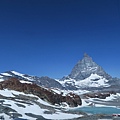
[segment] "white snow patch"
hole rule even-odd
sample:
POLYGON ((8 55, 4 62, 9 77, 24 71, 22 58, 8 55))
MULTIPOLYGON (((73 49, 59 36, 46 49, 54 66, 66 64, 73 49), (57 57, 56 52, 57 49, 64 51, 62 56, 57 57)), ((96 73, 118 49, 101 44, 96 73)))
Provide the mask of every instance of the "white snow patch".
POLYGON ((30 113, 37 114, 40 115, 38 114, 43 114, 43 111, 45 110, 40 109, 40 107, 39 106, 35 104, 34 105, 30 105, 22 104, 26 106, 25 108, 19 107, 16 105, 14 101, 9 100, 5 100, 4 104, 10 104, 12 109, 15 109, 18 113, 22 114, 22 117, 20 118, 24 118, 32 120, 37 120, 34 118, 32 118, 26 115, 24 114, 26 113, 30 113))
POLYGON ((114 106, 106 104, 106 102, 117 100, 119 100, 120 98, 120 93, 116 93, 116 95, 112 94, 108 97, 106 97, 106 99, 95 98, 83 99, 82 100, 83 105, 79 107, 81 107, 84 106, 82 107, 87 106, 90 104, 91 106, 93 103, 93 106, 98 107, 117 107, 113 105, 114 106), (86 104, 86 100, 87 102, 89 104, 86 104))
POLYGON ((104 78, 103 77, 96 74, 91 74, 89 77, 83 80, 76 81, 75 79, 70 79, 72 78, 66 79, 62 81, 56 80, 61 84, 63 84, 61 85, 65 87, 66 82, 68 84, 72 84, 70 85, 77 87, 75 88, 79 88, 83 87, 81 88, 88 87, 107 87, 110 85, 106 82, 108 82, 108 80, 104 78))
POLYGON ((33 79, 28 77, 25 77, 24 74, 19 73, 15 71, 10 71, 14 74, 20 76, 28 80, 33 81, 33 79))
POLYGON ((119 98, 120 100, 120 93, 115 94, 117 95, 112 94, 108 97, 105 97, 107 98, 103 101, 112 101, 114 99, 119 98))
POLYGON ((12 90, 4 89, 5 90, 0 90, 0 94, 7 97, 14 97, 12 93, 12 90))
POLYGON ((4 81, 4 79, 0 79, 0 82, 4 81))
POLYGON ((58 94, 62 94, 61 93, 62 90, 57 89, 53 89, 51 90, 58 94))
POLYGON ((12 73, 16 75, 24 77, 23 76, 24 74, 19 73, 15 71, 11 71, 12 73))
POLYGON ((91 76, 83 80, 76 81, 75 84, 76 86, 83 87, 89 87, 87 86, 92 87, 98 87, 102 86, 106 87, 110 85, 107 84, 108 80, 107 80, 101 76, 100 76, 96 74, 91 74, 91 76))
POLYGON ((76 90, 72 92, 78 95, 80 95, 85 94, 91 92, 87 90, 76 90))
POLYGON ((57 114, 51 114, 53 115, 47 114, 43 115, 44 117, 44 118, 48 119, 52 118, 52 120, 58 120, 62 119, 60 120, 67 119, 71 119, 81 117, 84 115, 71 114, 59 112, 55 113, 57 114))
POLYGON ((25 83, 32 84, 32 82, 21 80, 20 81, 21 83, 25 83))
POLYGON ((7 73, 1 73, 2 75, 7 76, 13 76, 7 73))

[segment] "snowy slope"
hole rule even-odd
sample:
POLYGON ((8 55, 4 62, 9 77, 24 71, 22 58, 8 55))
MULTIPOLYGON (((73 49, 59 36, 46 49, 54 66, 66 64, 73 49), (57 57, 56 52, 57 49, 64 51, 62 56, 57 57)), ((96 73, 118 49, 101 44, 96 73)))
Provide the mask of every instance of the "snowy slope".
POLYGON ((82 103, 83 103, 81 107, 88 106, 92 106, 93 104, 95 108, 95 106, 98 107, 106 106, 111 107, 115 107, 120 108, 120 93, 115 93, 117 94, 112 94, 104 99, 96 98, 92 98, 82 99, 82 103))
POLYGON ((85 79, 80 81, 76 81, 75 84, 76 86, 81 87, 108 87, 109 85, 107 82, 109 81, 107 80, 101 76, 100 76, 96 74, 92 74, 87 78, 85 79))
POLYGON ((25 77, 25 75, 15 71, 11 71, 12 73, 18 76, 22 76, 21 77, 30 81, 34 81, 31 77, 27 76, 29 77, 25 77))
POLYGON ((6 80, 10 78, 14 78, 13 77, 18 79, 22 82, 24 81, 28 82, 26 81, 37 84, 44 87, 51 88, 58 88, 63 89, 63 87, 60 83, 53 79, 46 76, 41 77, 33 76, 25 74, 22 74, 18 72, 14 71, 6 71, 8 72, 0 73, 0 81, 2 81, 6 80))
POLYGON ((1 78, 5 78, 9 77, 7 78, 14 77, 19 77, 19 78, 31 81, 33 81, 32 77, 27 75, 27 78, 25 74, 22 74, 18 72, 14 71, 6 71, 8 72, 0 73, 0 78, 3 79, 1 78))
POLYGON ((96 74, 91 74, 89 77, 83 80, 82 80, 77 81, 79 80, 75 81, 77 80, 71 78, 67 79, 66 79, 63 81, 58 81, 65 87, 67 87, 67 85, 75 86, 76 88, 80 88, 95 87, 108 87, 109 86, 108 82, 107 78, 106 80, 103 76, 100 76, 96 74))
POLYGON ((42 100, 36 96, 35 96, 31 94, 25 94, 22 92, 18 92, 13 90, 9 90, 5 89, 6 90, 0 90, 0 95, 4 96, 2 100, 1 98, 0 101, 2 101, 1 106, 6 107, 7 107, 8 111, 3 111, 0 113, 0 117, 2 115, 4 115, 5 119, 6 120, 10 119, 10 118, 16 114, 18 114, 21 116, 18 118, 22 118, 32 120, 37 120, 35 119, 40 118, 42 117, 48 119, 56 120, 56 119, 60 120, 61 119, 71 119, 76 118, 82 116, 82 115, 68 113, 63 111, 61 111, 61 108, 54 106, 42 100), (34 98, 34 99, 27 101, 23 100, 23 99, 19 99, 20 96, 22 96, 22 94, 25 99, 25 97, 30 98, 28 97, 34 98), (6 99, 4 98, 5 96, 6 98, 6 99), (32 116, 30 115, 31 113, 32 115, 32 116), (10 99, 11 98, 13 99, 10 99))

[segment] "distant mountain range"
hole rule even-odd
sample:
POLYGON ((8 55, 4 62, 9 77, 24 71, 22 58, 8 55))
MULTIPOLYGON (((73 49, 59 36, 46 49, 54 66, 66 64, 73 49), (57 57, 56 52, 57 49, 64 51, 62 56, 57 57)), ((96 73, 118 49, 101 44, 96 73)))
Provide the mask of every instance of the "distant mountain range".
POLYGON ((56 88, 63 89, 63 87, 60 83, 53 79, 46 76, 44 77, 31 76, 26 74, 22 74, 18 72, 14 71, 7 71, 5 72, 0 74, 0 80, 6 80, 10 78, 16 78, 20 80, 30 81, 31 82, 39 85, 47 88, 56 88))
POLYGON ((21 74, 21 73, 14 71, 9 71, 2 73, 0 73, 0 110, 1 108, 0 114, 3 119, 3 116, 6 120, 14 118, 20 118, 20 117, 32 120, 38 119, 45 120, 51 120, 48 118, 60 119, 64 119, 63 116, 66 116, 66 119, 70 119, 73 120, 73 118, 78 118, 78 120, 81 114, 82 116, 87 115, 86 114, 82 112, 67 111, 66 109, 62 109, 62 107, 66 108, 71 107, 76 107, 79 105, 85 106, 84 105, 89 106, 97 104, 100 105, 98 104, 104 105, 102 104, 117 106, 119 105, 120 95, 120 79, 118 78, 114 78, 105 72, 103 68, 94 62, 90 56, 86 54, 84 54, 83 58, 74 66, 70 74, 58 80, 53 79, 46 76, 42 77, 33 76, 25 74, 21 74), (118 103, 115 102, 118 101, 118 103))
POLYGON ((113 88, 117 90, 119 90, 120 83, 120 79, 116 78, 114 78, 105 72, 103 68, 94 62, 90 56, 85 53, 82 59, 78 61, 78 62, 73 68, 71 72, 68 76, 63 77, 60 81, 60 82, 65 88, 70 89, 83 89, 96 90, 101 89, 101 90, 105 89, 109 90, 107 89, 113 89, 113 88))
POLYGON ((63 77, 62 79, 58 80, 53 79, 46 76, 44 77, 30 76, 32 75, 22 74, 15 71, 8 71, 0 74, 0 80, 6 80, 10 78, 16 78, 20 80, 30 81, 31 82, 39 85, 44 87, 51 88, 65 89, 70 90, 87 89, 91 90, 106 89, 112 89, 119 90, 120 84, 120 79, 116 78, 114 78, 105 72, 103 68, 94 62, 90 56, 85 53, 82 59, 78 61, 76 65, 73 68, 71 72, 68 76, 63 77))

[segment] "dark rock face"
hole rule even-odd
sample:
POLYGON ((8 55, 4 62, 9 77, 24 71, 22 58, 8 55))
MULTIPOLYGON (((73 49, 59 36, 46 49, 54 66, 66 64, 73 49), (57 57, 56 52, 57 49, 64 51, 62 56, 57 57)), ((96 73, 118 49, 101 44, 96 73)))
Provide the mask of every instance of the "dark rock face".
POLYGON ((83 59, 79 61, 78 62, 74 67, 71 72, 69 76, 69 77, 74 79, 77 80, 82 80, 88 77, 92 74, 96 74, 95 73, 101 76, 102 76, 107 79, 111 79, 111 76, 106 73, 102 68, 103 67, 101 67, 94 62, 91 57, 89 57, 85 52, 83 59))
POLYGON ((63 102, 69 103, 67 104, 71 107, 77 107, 77 106, 82 104, 82 102, 79 96, 71 93, 66 95, 67 96, 62 96, 62 94, 59 94, 55 93, 49 89, 45 89, 35 84, 20 83, 20 81, 18 79, 14 78, 9 78, 11 79, 0 82, 0 87, 1 85, 0 89, 5 89, 5 88, 17 91, 23 92, 27 94, 31 94, 35 95, 44 100, 45 100, 54 105, 55 104, 60 104, 63 102))
POLYGON ((49 88, 54 88, 65 89, 60 83, 53 79, 46 76, 44 77, 33 77, 35 81, 33 82, 36 84, 49 88))
POLYGON ((110 94, 115 94, 117 93, 113 91, 109 91, 104 93, 97 92, 99 93, 90 93, 84 94, 84 97, 91 98, 96 98, 105 99, 105 98, 110 96, 110 94))
POLYGON ((75 94, 71 93, 69 93, 68 95, 67 93, 66 100, 69 106, 70 105, 72 107, 79 105, 81 105, 82 102, 79 96, 75 94), (72 97, 72 101, 71 99, 72 97))

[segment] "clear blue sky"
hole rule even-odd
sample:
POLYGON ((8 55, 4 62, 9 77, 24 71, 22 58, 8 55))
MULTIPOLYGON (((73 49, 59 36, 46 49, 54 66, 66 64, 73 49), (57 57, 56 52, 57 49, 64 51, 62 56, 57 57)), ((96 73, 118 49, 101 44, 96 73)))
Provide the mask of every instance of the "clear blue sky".
POLYGON ((114 76, 120 77, 120 0, 0 0, 0 72, 11 70, 15 70, 19 72, 28 74, 32 75, 43 76, 48 76, 54 78, 61 78, 65 75, 69 74, 76 62, 83 57, 84 52, 90 55, 96 63, 102 66, 106 72, 114 76))

